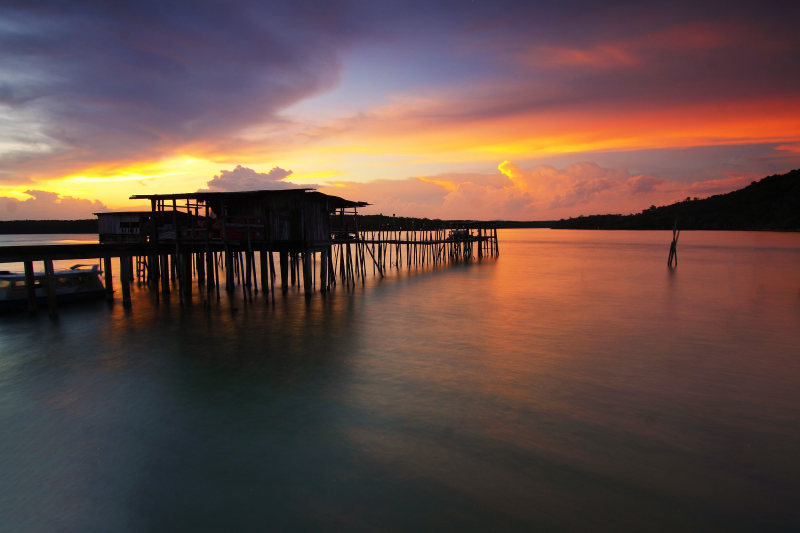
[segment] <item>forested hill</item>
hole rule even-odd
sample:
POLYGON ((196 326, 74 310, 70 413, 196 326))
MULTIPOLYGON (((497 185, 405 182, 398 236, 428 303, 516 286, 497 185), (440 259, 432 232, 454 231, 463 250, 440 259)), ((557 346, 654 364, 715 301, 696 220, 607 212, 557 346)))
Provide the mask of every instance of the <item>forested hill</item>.
POLYGON ((90 233, 97 233, 98 230, 97 219, 71 220, 22 220, 0 221, 0 234, 43 234, 52 233, 56 234, 60 233, 67 234, 90 233))
POLYGON ((670 229, 677 220, 679 229, 726 230, 771 230, 800 231, 800 169, 785 174, 768 176, 740 190, 703 199, 690 199, 670 205, 658 207, 652 206, 640 213, 632 215, 591 215, 551 222, 549 227, 576 229, 670 229))

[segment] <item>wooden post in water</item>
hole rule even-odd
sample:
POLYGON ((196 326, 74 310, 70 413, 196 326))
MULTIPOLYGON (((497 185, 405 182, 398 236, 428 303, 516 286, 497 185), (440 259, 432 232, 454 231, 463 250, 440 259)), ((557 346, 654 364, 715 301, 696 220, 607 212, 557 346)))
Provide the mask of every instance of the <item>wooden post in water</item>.
POLYGON ((313 273, 311 253, 307 251, 302 253, 302 263, 303 277, 304 291, 305 295, 310 296, 312 292, 312 277, 313 273))
POLYGON ((670 248, 668 259, 668 267, 671 269, 677 267, 677 244, 680 231, 677 228, 677 220, 676 220, 673 227, 673 239, 671 243, 670 248))
POLYGON ((234 274, 234 255, 232 251, 226 250, 224 254, 225 260, 226 286, 226 291, 235 291, 234 274))
POLYGON ((206 269, 208 273, 206 280, 206 287, 209 291, 214 288, 215 284, 215 252, 207 251, 205 255, 206 269))
POLYGON ((47 296, 48 312, 51 317, 57 316, 56 301, 56 280, 54 274, 53 264, 52 259, 45 259, 44 262, 45 273, 46 291, 47 296))
POLYGON ((106 297, 109 301, 113 300, 113 285, 112 264, 110 255, 103 258, 104 266, 105 285, 106 297))
POLYGON ((122 292, 123 307, 127 308, 131 308, 131 294, 130 289, 131 279, 130 277, 131 273, 127 265, 129 264, 130 258, 122 256, 119 258, 120 268, 120 281, 122 292))
POLYGON ((192 254, 185 252, 181 254, 181 260, 180 264, 181 270, 180 276, 182 277, 180 285, 184 303, 187 305, 191 305, 192 301, 192 284, 191 280, 192 276, 192 254))
POLYGON ((289 257, 288 252, 282 250, 279 254, 281 285, 282 292, 287 292, 289 288, 288 284, 289 266, 289 257))
POLYGON ((245 260, 245 267, 244 283, 247 288, 250 288, 252 284, 252 277, 251 277, 253 269, 253 258, 251 252, 248 250, 244 252, 245 260))
POLYGON ((268 272, 267 252, 261 250, 259 253, 259 261, 261 282, 262 294, 267 294, 269 285, 268 284, 269 275, 268 272))
POLYGON ((328 255, 329 251, 326 249, 321 252, 320 263, 320 289, 322 293, 326 293, 328 288, 328 266, 329 262, 328 255))
POLYGON ((33 261, 25 261, 24 263, 27 298, 27 308, 29 312, 36 312, 37 304, 35 290, 35 278, 33 266, 33 261))
POLYGON ((268 253, 269 269, 271 293, 273 302, 274 302, 275 280, 276 279, 274 261, 273 254, 270 250, 268 253))
MULTIPOLYGON (((168 275, 161 275, 161 289, 164 296, 168 296, 170 293, 170 280, 168 275)), ((169 254, 161 254, 160 258, 161 268, 161 272, 165 273, 170 271, 169 262, 169 254)))
POLYGON ((206 277, 205 269, 204 252, 197 252, 195 255, 196 259, 196 263, 197 277, 198 287, 202 287, 205 282, 205 275, 206 277))

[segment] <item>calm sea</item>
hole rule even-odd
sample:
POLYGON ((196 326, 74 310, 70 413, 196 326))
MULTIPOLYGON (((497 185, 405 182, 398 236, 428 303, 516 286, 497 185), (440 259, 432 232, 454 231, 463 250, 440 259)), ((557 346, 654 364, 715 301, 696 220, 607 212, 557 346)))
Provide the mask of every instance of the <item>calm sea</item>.
POLYGON ((349 291, 340 289, 307 300, 296 290, 271 302, 258 295, 246 301, 242 292, 186 307, 135 287, 131 311, 102 302, 63 308, 55 322, 43 313, 0 317, 0 528, 4 531, 555 531, 559 530, 738 531, 800 529, 800 239, 800 234, 683 232, 678 246, 679 268, 666 269, 671 232, 610 232, 501 230, 499 258, 431 270, 405 270, 349 291))

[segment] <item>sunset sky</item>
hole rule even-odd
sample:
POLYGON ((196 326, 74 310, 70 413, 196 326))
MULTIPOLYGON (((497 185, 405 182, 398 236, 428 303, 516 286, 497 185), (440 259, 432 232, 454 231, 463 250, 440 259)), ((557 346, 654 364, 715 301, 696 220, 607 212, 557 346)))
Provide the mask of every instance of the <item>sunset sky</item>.
POLYGON ((95 211, 144 208, 128 198, 135 194, 312 186, 329 193, 374 204, 365 212, 446 218, 543 220, 596 213, 627 213, 683 199, 731 191, 762 177, 800 167, 799 2, 544 2, 328 1, 322 2, 194 1, 79 2, 7 1, 0 4, 0 219, 90 218, 95 211))

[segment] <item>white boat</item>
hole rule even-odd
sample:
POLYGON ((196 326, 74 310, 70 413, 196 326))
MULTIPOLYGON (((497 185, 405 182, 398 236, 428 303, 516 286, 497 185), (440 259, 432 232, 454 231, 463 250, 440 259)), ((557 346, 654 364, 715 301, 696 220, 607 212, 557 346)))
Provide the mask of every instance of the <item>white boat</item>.
MULTIPOLYGON (((100 278, 101 271, 97 265, 74 265, 68 270, 54 271, 57 302, 62 303, 83 300, 101 298, 105 296, 105 289, 100 278)), ((28 296, 24 273, 14 273, 6 271, 0 271, 0 312, 4 311, 26 309, 28 296)), ((44 273, 34 273, 34 280, 35 296, 38 304, 44 304, 47 300, 46 279, 44 273)))

